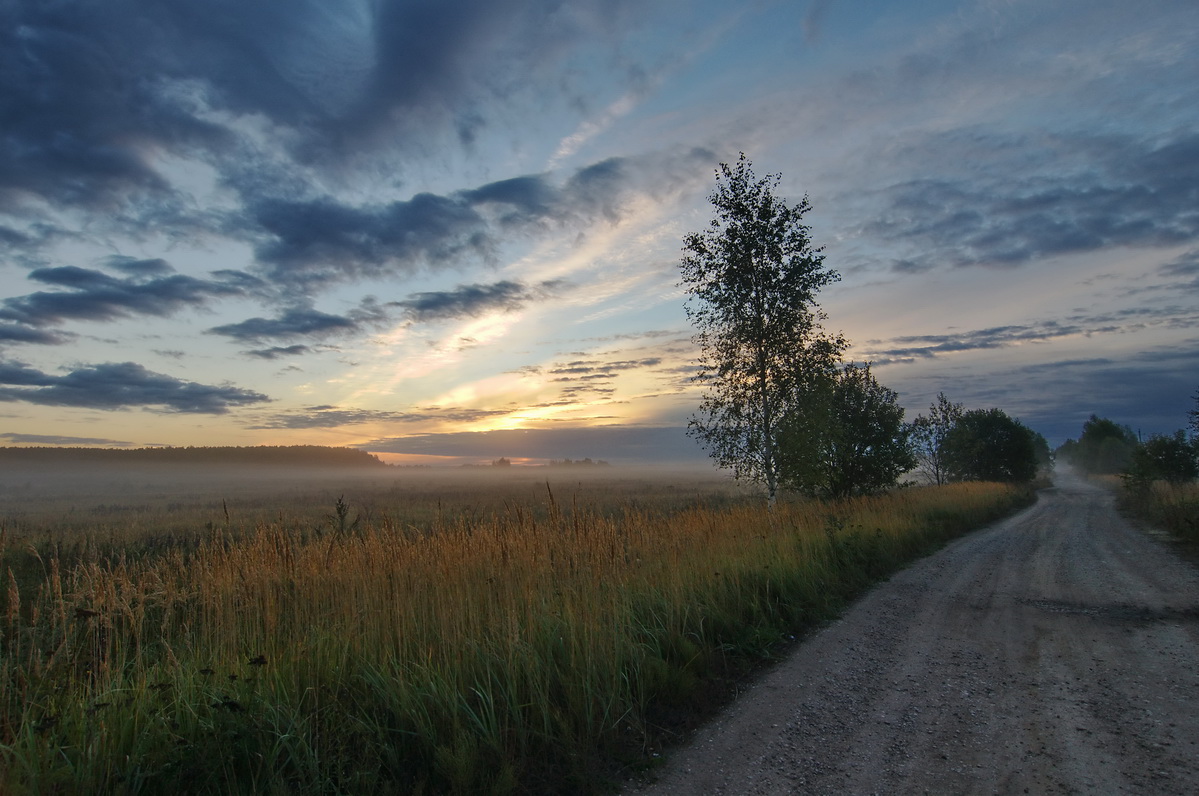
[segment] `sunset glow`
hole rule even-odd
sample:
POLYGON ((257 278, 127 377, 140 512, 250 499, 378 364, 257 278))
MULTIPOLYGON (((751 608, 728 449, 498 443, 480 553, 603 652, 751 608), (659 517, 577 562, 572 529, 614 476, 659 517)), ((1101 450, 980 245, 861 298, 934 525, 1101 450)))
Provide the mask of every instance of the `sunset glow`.
POLYGON ((224 4, 210 21, 169 2, 151 18, 138 4, 15 4, 4 27, 0 191, 0 396, 4 401, 0 443, 98 446, 310 444, 356 445, 403 462, 471 463, 502 455, 519 463, 561 458, 703 463, 703 453, 683 432, 702 390, 690 381, 695 355, 677 276, 682 236, 708 224, 714 167, 746 152, 759 174, 782 173, 781 194, 793 202, 809 195, 811 236, 843 278, 819 296, 829 320, 914 416, 941 391, 970 407, 1001 407, 1059 444, 1094 411, 1149 434, 1181 428, 1199 379, 1199 7, 1182 2, 774 2, 734 8, 718 3, 572 3, 548 11, 533 2, 419 4, 347 2, 224 4))

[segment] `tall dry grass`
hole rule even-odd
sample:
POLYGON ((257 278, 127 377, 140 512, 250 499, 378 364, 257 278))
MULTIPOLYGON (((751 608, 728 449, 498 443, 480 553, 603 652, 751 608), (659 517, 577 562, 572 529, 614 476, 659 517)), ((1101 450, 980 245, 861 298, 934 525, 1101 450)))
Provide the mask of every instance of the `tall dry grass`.
POLYGON ((1179 485, 1158 481, 1141 489, 1131 488, 1127 485, 1118 485, 1121 507, 1153 525, 1168 531, 1191 547, 1199 546, 1199 482, 1179 485))
POLYGON ((799 503, 772 510, 749 505, 685 509, 665 516, 636 508, 620 513, 559 506, 549 494, 541 506, 512 503, 496 513, 446 513, 421 527, 380 516, 355 521, 342 503, 319 531, 268 521, 243 529, 211 527, 185 544, 133 557, 81 546, 67 567, 56 557, 34 556, 42 577, 33 587, 7 572, 0 654, 0 793, 443 793, 580 792, 599 789, 623 768, 648 765, 708 684, 772 653, 780 641, 834 615, 848 598, 899 565, 1028 501, 1028 494, 1000 485, 962 484, 828 504, 799 503))

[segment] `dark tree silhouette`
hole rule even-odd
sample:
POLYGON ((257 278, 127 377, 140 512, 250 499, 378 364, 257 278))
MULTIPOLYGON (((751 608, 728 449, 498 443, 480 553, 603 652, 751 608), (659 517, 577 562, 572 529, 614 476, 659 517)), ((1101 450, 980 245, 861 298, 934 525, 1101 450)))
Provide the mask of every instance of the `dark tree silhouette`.
POLYGON ((916 464, 908 442, 909 431, 903 422, 903 409, 898 405, 898 394, 877 382, 868 365, 849 364, 830 380, 823 394, 791 410, 784 422, 780 452, 781 478, 785 486, 812 495, 832 498, 876 492, 894 486, 900 476, 916 464))
POLYGON ((963 413, 946 438, 944 443, 945 465, 952 481, 979 481, 1023 482, 1034 480, 1038 469, 1038 453, 1037 434, 998 408, 986 410, 973 410, 963 413))
POLYGON ((819 324, 825 317, 815 300, 818 291, 839 277, 824 266, 822 251, 811 244, 803 216, 810 208, 807 198, 792 206, 775 196, 779 175, 757 179, 744 153, 734 167, 722 163, 716 173, 717 186, 709 198, 716 212, 706 231, 686 235, 680 278, 688 294, 686 311, 697 332, 694 338, 701 350, 695 379, 708 387, 698 411, 689 422, 689 434, 700 441, 720 466, 732 469, 735 475, 764 485, 769 501, 774 502, 780 481, 778 450, 780 430, 791 406, 816 392, 834 370, 846 342, 839 336, 828 336, 819 324))

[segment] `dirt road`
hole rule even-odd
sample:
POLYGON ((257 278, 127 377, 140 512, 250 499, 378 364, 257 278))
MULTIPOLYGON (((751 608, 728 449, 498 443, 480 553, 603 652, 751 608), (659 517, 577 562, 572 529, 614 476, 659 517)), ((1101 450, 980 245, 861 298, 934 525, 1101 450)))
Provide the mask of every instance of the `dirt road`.
POLYGON ((671 758, 652 786, 630 792, 687 796, 710 794, 1084 793, 1199 794, 1199 571, 1118 517, 1109 494, 1064 473, 1033 507, 1007 521, 960 540, 876 588, 835 623, 812 637, 671 758))

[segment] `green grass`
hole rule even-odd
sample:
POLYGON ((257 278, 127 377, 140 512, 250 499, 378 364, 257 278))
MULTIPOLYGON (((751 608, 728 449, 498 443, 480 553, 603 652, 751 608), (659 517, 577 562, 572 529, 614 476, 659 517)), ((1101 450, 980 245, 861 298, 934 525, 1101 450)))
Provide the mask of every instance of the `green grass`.
POLYGON ((153 544, 115 528, 107 540, 58 532, 58 542, 9 536, 3 559, 25 567, 23 576, 9 575, 0 624, 0 793, 542 793, 603 791, 621 776, 652 765, 679 730, 713 707, 705 695, 776 653, 786 640, 830 618, 866 586, 947 540, 1028 503, 1028 491, 979 484, 917 489, 830 504, 796 502, 771 511, 735 496, 660 498, 614 484, 563 505, 542 483, 541 494, 520 499, 484 491, 414 520, 382 507, 362 516, 327 503, 321 521, 283 517, 242 526, 232 517, 181 533, 177 544, 143 525, 153 544))

